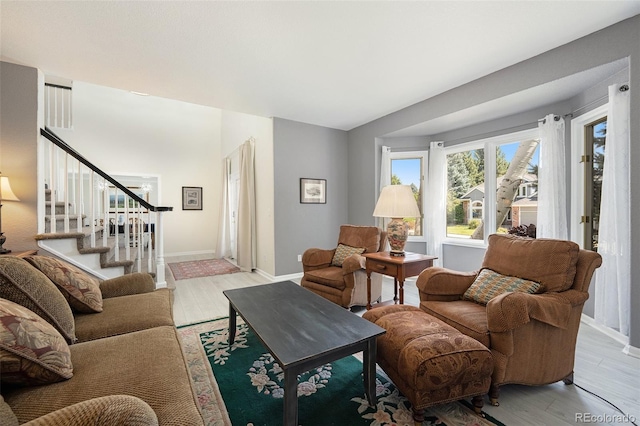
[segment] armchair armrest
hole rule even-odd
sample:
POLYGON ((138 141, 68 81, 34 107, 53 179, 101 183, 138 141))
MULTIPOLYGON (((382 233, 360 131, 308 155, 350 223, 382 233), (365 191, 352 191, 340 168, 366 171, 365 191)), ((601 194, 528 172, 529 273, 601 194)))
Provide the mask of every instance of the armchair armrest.
POLYGON ((418 288, 421 301, 432 300, 448 301, 461 299, 460 298, 473 282, 477 275, 477 271, 469 272, 461 272, 439 267, 430 267, 421 272, 416 282, 418 288))
POLYGON ((342 267, 343 275, 349 274, 361 269, 366 269, 366 258, 358 254, 354 254, 344 259, 342 267))
POLYGON ((104 397, 95 398, 68 406, 27 422, 22 426, 80 426, 89 424, 97 426, 112 426, 129 425, 133 426, 158 425, 158 419, 152 408, 144 401, 136 397, 125 395, 113 395, 104 397))
POLYGON ((332 260, 335 252, 335 249, 328 250, 328 249, 311 248, 306 250, 303 254, 302 259, 303 271, 309 271, 317 269, 325 268, 330 266, 332 260))
POLYGON ((500 295, 489 301, 487 308, 488 327, 490 332, 504 332, 513 330, 528 323, 533 319, 558 328, 567 329, 572 308, 582 304, 588 299, 588 293, 571 290, 560 293, 531 294, 519 292, 510 292, 500 295))
POLYGON ((100 288, 103 298, 109 298, 127 295, 145 293, 151 292, 155 290, 155 283, 151 275, 147 273, 131 273, 118 277, 102 281, 100 284, 100 288))

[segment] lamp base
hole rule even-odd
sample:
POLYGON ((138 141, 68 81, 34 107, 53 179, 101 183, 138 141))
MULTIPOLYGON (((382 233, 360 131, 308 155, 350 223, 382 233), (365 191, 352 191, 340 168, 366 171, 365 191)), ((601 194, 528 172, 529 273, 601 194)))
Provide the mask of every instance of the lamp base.
POLYGON ((399 257, 404 256, 404 248, 408 236, 409 226, 402 218, 392 218, 387 227, 387 234, 390 247, 390 255, 399 257))
POLYGON ((5 243, 6 239, 6 238, 3 234, 5 233, 0 232, 0 254, 7 254, 11 252, 11 250, 3 248, 3 244, 5 243))

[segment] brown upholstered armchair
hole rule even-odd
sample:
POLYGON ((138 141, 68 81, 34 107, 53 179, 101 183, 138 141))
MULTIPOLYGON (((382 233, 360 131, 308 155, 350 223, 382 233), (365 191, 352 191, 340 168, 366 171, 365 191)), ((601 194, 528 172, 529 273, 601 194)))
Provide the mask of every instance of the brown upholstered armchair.
MULTIPOLYGON (((424 270, 417 281, 421 303, 421 309, 451 325, 463 333, 476 339, 491 350, 495 363, 490 394, 491 404, 498 405, 499 387, 504 384, 545 385, 561 380, 568 384, 573 383, 573 372, 577 335, 584 303, 589 297, 588 290, 593 272, 601 265, 601 257, 597 252, 582 250, 574 242, 548 239, 533 239, 498 234, 490 236, 481 271, 489 269, 507 277, 516 277, 542 284, 533 294, 517 291, 508 291, 491 298, 486 305, 464 299, 472 285, 478 290, 478 272, 463 273, 435 267, 424 270)), ((486 287, 480 293, 488 294, 486 287)))
MULTIPOLYGON (((326 249, 312 248, 305 251, 302 258, 304 276, 301 281, 302 286, 327 299, 346 308, 356 305, 364 307, 367 303, 367 279, 365 269, 365 260, 360 254, 380 251, 384 251, 386 244, 386 233, 376 226, 365 226, 341 225, 337 249, 326 249)), ((371 278, 371 301, 381 298, 382 276, 373 272, 371 278)))

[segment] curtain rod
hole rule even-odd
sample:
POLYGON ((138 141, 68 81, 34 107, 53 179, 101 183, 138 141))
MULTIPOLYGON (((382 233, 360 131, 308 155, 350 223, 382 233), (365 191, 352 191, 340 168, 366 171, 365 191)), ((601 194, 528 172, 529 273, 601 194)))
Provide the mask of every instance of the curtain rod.
MULTIPOLYGON (((608 99, 608 95, 605 95, 587 104, 580 107, 569 113, 564 115, 564 117, 568 117, 572 118, 576 112, 580 111, 589 107, 606 99, 608 99)), ((622 84, 618 90, 621 92, 625 92, 630 90, 630 88, 628 84, 622 84)))

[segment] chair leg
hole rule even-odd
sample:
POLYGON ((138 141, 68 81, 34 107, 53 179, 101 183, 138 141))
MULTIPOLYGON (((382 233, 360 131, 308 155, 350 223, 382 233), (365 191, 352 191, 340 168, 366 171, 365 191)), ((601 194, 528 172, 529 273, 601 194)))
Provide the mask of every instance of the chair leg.
POLYGON ((416 410, 416 409, 412 407, 413 418, 415 425, 416 426, 421 426, 424 421, 425 417, 425 411, 424 409, 416 410))
POLYGON ((476 414, 481 415, 483 406, 484 404, 484 400, 482 395, 477 395, 472 398, 472 403, 474 407, 474 410, 476 414))
POLYGON ((499 404, 498 400, 500 391, 499 390, 499 385, 496 385, 492 384, 489 391, 490 402, 492 406, 499 406, 499 404))
POLYGON ((569 375, 562 379, 565 385, 570 385, 574 383, 574 372, 571 372, 569 375))

